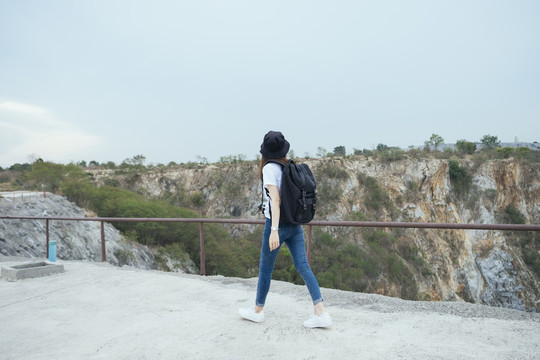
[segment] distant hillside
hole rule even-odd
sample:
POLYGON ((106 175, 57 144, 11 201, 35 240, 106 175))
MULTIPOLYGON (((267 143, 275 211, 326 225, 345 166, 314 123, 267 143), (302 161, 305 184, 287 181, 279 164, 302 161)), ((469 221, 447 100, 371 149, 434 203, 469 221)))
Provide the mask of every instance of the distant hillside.
MULTIPOLYGON (((376 293, 413 299, 466 301, 523 310, 536 311, 540 294, 539 278, 540 272, 540 234, 490 231, 440 230, 387 230, 334 228, 322 229, 314 230, 313 267, 323 286, 376 293)), ((305 160, 313 169, 317 178, 320 203, 316 216, 317 220, 360 220, 483 223, 539 223, 540 174, 538 164, 514 159, 490 160, 477 162, 473 159, 446 159, 401 157, 397 159, 358 157, 305 160)), ((130 174, 119 174, 113 170, 90 170, 96 185, 114 181, 148 197, 168 199, 181 206, 188 206, 208 217, 260 218, 257 208, 260 201, 260 185, 255 161, 234 163, 171 167, 130 174)), ((285 271, 277 274, 287 281, 296 281, 285 271)))
MULTIPOLYGON (((540 215, 540 151, 522 147, 483 150, 468 154, 474 147, 444 151, 392 148, 381 145, 375 150, 356 151, 354 156, 328 155, 321 159, 299 160, 309 163, 318 181, 319 203, 316 220, 361 220, 478 223, 539 223, 540 215)), ((540 233, 529 232, 404 229, 387 229, 314 227, 313 232, 312 267, 323 287, 393 296, 405 299, 462 301, 532 311, 538 311, 540 264, 540 233)), ((261 193, 256 161, 245 161, 243 157, 227 157, 215 164, 199 163, 144 166, 144 157, 139 156, 118 166, 112 164, 83 167, 74 164, 62 165, 39 161, 0 172, 0 182, 12 188, 45 189, 64 194, 81 207, 90 209, 101 216, 138 217, 209 217, 262 218, 258 210, 261 193)), ((257 276, 261 226, 209 225, 205 226, 206 262, 207 273, 241 277, 257 276)), ((199 261, 198 226, 174 224, 126 224, 116 223, 116 227, 131 239, 152 247, 160 268, 196 272, 199 261)), ((284 247, 276 265, 274 278, 298 284, 302 283, 284 247)))

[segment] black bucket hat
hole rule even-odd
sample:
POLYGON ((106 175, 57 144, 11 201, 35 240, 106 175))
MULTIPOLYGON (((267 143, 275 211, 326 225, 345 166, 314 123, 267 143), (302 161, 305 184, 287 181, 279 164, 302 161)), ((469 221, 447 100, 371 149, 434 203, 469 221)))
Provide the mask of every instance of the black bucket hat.
POLYGON ((277 159, 285 157, 289 150, 290 146, 289 142, 285 138, 281 132, 269 131, 265 136, 260 148, 260 153, 265 157, 271 159, 277 159))

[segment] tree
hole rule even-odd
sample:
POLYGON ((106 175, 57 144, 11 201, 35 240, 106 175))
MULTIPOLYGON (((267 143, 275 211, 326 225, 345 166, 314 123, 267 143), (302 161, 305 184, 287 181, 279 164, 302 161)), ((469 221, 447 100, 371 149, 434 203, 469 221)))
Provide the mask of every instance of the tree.
POLYGON ((209 163, 208 158, 200 155, 196 155, 196 157, 197 161, 201 164, 207 164, 209 163))
POLYGON ((35 162, 33 168, 26 178, 28 182, 36 188, 42 188, 45 190, 52 192, 56 192, 60 187, 62 183, 69 180, 78 183, 87 176, 85 172, 81 168, 74 164, 64 165, 47 162, 35 162))
POLYGON ((499 141, 497 136, 492 136, 488 134, 489 135, 484 135, 481 140, 480 140, 482 144, 484 149, 488 150, 492 150, 501 147, 501 142, 499 141))
POLYGON ((338 146, 334 148, 334 152, 333 150, 335 156, 341 156, 345 157, 346 155, 346 150, 344 146, 338 146))
POLYGON ((432 134, 429 140, 425 141, 426 148, 427 147, 431 149, 433 146, 433 150, 436 151, 437 151, 439 146, 444 143, 444 140, 440 135, 436 134, 432 134))
POLYGON ((33 153, 28 155, 28 162, 31 164, 35 163, 37 161, 41 160, 42 163, 44 161, 39 157, 40 156, 34 153, 33 153))
POLYGON ((114 169, 116 168, 116 164, 114 162, 110 161, 108 162, 105 164, 104 163, 105 168, 110 169, 114 169))
POLYGON ((475 143, 467 141, 463 139, 456 141, 456 147, 459 152, 465 154, 474 154, 477 148, 475 143))
MULTIPOLYGON (((374 152, 373 150, 365 149, 364 150, 363 148, 362 153, 365 157, 373 156, 374 152)), ((379 145, 381 145, 380 143, 379 145)))
POLYGON ((317 149, 317 156, 321 158, 325 158, 327 155, 327 150, 324 148, 319 146, 317 149))
POLYGON ((146 160, 145 156, 141 155, 137 155, 132 158, 124 160, 121 165, 125 167, 130 167, 138 169, 142 169, 144 167, 144 163, 146 160))

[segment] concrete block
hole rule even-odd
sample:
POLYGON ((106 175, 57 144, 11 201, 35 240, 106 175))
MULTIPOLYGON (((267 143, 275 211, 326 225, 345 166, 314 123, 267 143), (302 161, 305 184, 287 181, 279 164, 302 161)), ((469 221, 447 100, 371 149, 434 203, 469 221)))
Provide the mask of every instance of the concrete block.
POLYGON ((29 278, 33 278, 47 276, 58 273, 64 272, 64 268, 63 265, 49 263, 47 262, 34 262, 25 264, 7 267, 2 267, 1 274, 4 278, 10 281, 15 281, 29 278))

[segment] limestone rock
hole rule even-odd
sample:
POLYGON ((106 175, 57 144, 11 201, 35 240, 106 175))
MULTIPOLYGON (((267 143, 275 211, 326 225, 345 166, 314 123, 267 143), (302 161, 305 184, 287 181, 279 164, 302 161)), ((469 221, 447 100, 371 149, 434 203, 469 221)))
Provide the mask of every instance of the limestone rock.
MULTIPOLYGON (((57 255, 58 259, 75 260, 102 261, 101 238, 101 222, 85 221, 59 221, 49 220, 49 239, 57 241, 57 255)), ((46 220, 0 220, 0 253, 6 256, 19 256, 35 258, 46 258, 46 220)), ((19 216, 87 217, 87 213, 69 201, 64 197, 47 193, 45 198, 40 192, 40 195, 24 201, 6 198, 2 199, 0 206, 3 215, 19 216)), ((119 266, 127 265, 145 269, 157 269, 153 254, 144 246, 134 242, 127 241, 111 224, 105 223, 106 256, 109 263, 119 266)))

